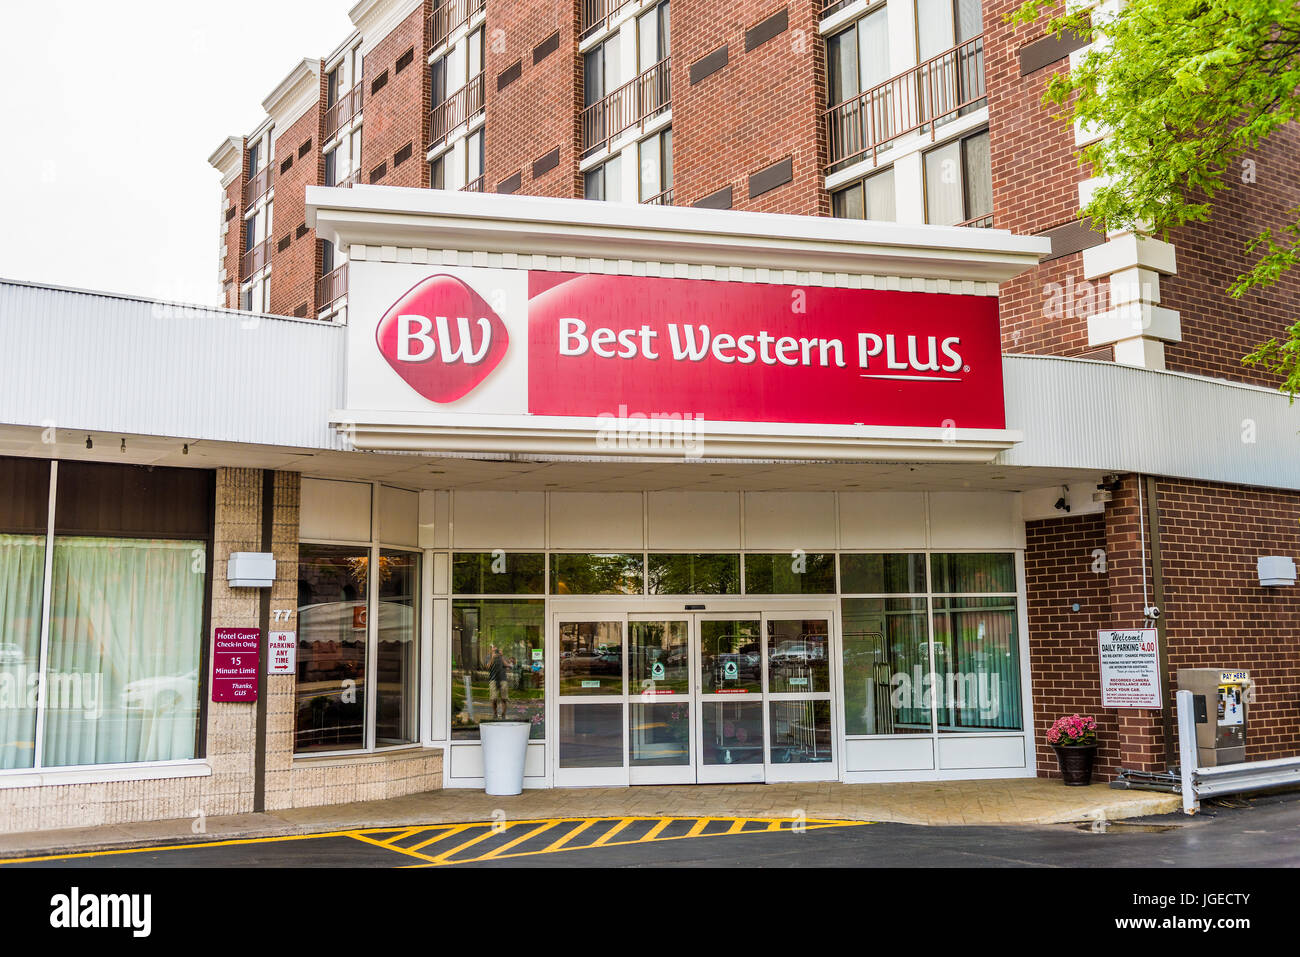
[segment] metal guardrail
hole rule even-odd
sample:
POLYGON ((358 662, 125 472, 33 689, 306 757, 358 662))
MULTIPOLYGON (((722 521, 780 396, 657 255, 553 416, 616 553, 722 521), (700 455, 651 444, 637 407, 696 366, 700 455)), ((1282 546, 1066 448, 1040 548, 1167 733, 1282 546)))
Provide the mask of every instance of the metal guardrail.
POLYGON ((1203 768, 1197 767, 1197 749, 1195 711, 1192 692, 1180 689, 1177 693, 1177 710, 1182 806, 1186 814, 1197 813, 1202 798, 1287 785, 1300 785, 1300 756, 1203 768))
POLYGON ((579 31, 580 37, 585 37, 604 27, 625 7, 633 0, 582 0, 581 6, 579 31))
POLYGON ((485 8, 485 0, 445 0, 434 8, 426 24, 427 53, 431 53, 443 44, 451 34, 485 8))
POLYGON ((429 149, 444 142, 452 131, 484 111, 485 74, 480 72, 462 87, 452 93, 432 110, 430 116, 430 138, 429 149))
POLYGON ((824 113, 828 143, 828 167, 834 168, 870 155, 873 159, 881 148, 907 134, 928 129, 932 141, 935 136, 935 125, 982 104, 985 94, 983 36, 979 35, 847 100, 832 107, 824 113))
POLYGON ((260 198, 269 193, 274 185, 275 177, 275 165, 273 161, 269 160, 264 166, 246 181, 244 193, 244 209, 246 210, 257 202, 260 198))
POLYGON ((324 136, 327 141, 342 127, 349 123, 362 109, 364 98, 364 84, 358 83, 352 90, 341 95, 332 106, 327 109, 324 118, 324 136))
POLYGON ((608 145, 613 140, 628 130, 671 108, 671 57, 656 63, 633 79, 585 109, 581 117, 583 156, 589 155, 608 145))

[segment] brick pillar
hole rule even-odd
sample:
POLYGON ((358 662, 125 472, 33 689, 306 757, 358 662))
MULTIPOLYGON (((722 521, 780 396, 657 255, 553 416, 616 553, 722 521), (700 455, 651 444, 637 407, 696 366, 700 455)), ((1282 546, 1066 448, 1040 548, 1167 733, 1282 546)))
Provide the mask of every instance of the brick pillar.
MULTIPOLYGON (((209 636, 209 663, 216 627, 260 628, 260 589, 231 589, 227 583, 226 566, 232 552, 261 552, 263 470, 248 468, 217 469, 212 592, 212 632, 209 636)), ((213 799, 201 811, 209 816, 252 812, 256 747, 256 704, 208 702, 207 756, 214 773, 213 799)), ((283 630, 296 630, 297 559, 299 474, 279 472, 275 477, 273 548, 277 562, 277 579, 272 591, 272 608, 293 610, 294 614, 283 630)), ((271 803, 272 785, 282 781, 287 792, 287 770, 291 759, 293 677, 268 678, 267 808, 288 805, 271 803), (283 771, 284 779, 272 776, 283 771)))
MULTIPOLYGON (((301 482, 299 473, 277 472, 275 476, 275 492, 272 547, 277 564, 277 577, 272 592, 272 631, 299 632, 297 607, 299 512, 301 482), (275 611, 288 612, 277 622, 274 615, 275 611)), ((292 806, 291 770, 294 745, 295 699, 295 675, 267 675, 266 804, 268 811, 292 806)))
MULTIPOLYGON (((1152 591, 1151 572, 1143 552, 1141 509, 1139 505, 1139 475, 1124 475, 1105 512, 1108 573, 1110 596, 1110 627, 1144 628, 1143 575, 1145 563, 1148 601, 1152 591)), ((1120 742, 1120 763, 1122 767, 1143 770, 1165 770, 1161 713, 1156 710, 1121 709, 1117 711, 1120 742)), ((1150 528, 1146 527, 1146 554, 1150 552, 1150 528)))
MULTIPOLYGON (((212 645, 217 627, 255 628, 259 626, 259 595, 256 589, 231 589, 227 583, 227 563, 232 552, 259 552, 261 545, 262 470, 247 468, 219 468, 216 475, 213 570, 208 676, 211 680, 212 645)), ((209 816, 251 812, 253 803, 256 705, 212 702, 208 687, 207 756, 216 779, 211 806, 202 808, 203 813, 209 816)))

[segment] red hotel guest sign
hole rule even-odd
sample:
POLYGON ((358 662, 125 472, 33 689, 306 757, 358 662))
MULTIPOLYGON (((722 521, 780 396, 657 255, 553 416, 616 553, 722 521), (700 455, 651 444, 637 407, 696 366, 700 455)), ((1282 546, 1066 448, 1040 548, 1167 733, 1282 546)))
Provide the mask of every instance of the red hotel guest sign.
POLYGON ((529 278, 528 352, 529 412, 542 415, 593 416, 618 413, 679 414, 715 421, 850 424, 908 427, 1005 428, 1000 330, 996 297, 647 277, 532 272, 529 278))
POLYGON ((256 702, 258 689, 258 668, 260 641, 260 629, 218 628, 215 633, 212 685, 212 702, 256 702))

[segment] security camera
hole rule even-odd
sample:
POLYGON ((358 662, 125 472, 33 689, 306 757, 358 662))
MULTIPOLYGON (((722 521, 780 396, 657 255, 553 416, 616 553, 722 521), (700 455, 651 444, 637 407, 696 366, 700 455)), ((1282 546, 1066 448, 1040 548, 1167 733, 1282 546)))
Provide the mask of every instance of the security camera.
POLYGON ((1144 616, 1148 619, 1153 621, 1160 618, 1161 612, 1159 608, 1153 605, 1144 608, 1144 616))

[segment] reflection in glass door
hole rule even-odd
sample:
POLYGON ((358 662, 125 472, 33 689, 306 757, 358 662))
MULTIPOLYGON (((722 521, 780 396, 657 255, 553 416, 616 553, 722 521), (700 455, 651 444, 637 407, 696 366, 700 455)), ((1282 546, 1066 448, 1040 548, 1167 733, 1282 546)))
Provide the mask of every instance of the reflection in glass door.
POLYGON ((624 620, 612 616, 604 620, 594 618, 587 620, 564 619, 557 622, 558 651, 557 748, 557 785, 617 785, 627 783, 625 761, 626 664, 624 650, 624 620))
POLYGON ((702 783, 742 782, 761 782, 765 780, 762 648, 761 619, 755 615, 725 618, 699 616, 696 621, 697 628, 700 719, 700 762, 698 780, 702 783))
POLYGON ((629 709, 628 716, 628 757, 630 782, 634 784, 694 783, 695 779, 693 752, 694 709, 692 705, 690 679, 691 620, 687 618, 677 619, 631 617, 628 624, 629 709))
POLYGON ((831 704, 831 656, 829 618, 801 615, 765 616, 766 671, 768 699, 770 780, 822 780, 835 777, 831 704))

